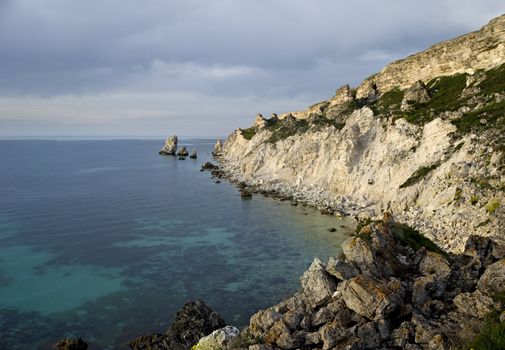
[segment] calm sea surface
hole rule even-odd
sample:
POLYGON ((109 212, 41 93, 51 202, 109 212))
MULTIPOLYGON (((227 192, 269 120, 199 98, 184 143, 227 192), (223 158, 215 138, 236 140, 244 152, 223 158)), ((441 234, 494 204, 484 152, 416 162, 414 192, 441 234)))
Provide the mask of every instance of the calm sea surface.
POLYGON ((315 210, 259 196, 243 201, 235 187, 225 182, 216 185, 207 172, 199 172, 200 165, 211 157, 212 142, 208 140, 189 140, 181 143, 199 150, 199 159, 182 161, 156 154, 164 142, 145 140, 97 141, 0 141, 0 349, 48 349, 58 338, 80 336, 90 343, 92 349, 123 349, 126 341, 140 335, 167 330, 176 310, 188 299, 200 298, 223 316, 228 323, 243 327, 255 311, 277 302, 299 288, 299 277, 315 256, 325 259, 339 252, 341 243, 350 233, 351 222, 321 215, 315 210), (337 233, 328 232, 328 227, 337 227, 337 233))

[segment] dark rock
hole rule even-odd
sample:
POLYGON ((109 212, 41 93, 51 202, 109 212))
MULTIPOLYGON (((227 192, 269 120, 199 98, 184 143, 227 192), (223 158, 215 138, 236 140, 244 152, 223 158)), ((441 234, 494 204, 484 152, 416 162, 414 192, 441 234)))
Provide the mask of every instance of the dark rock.
POLYGON ((226 325, 224 321, 220 316, 200 300, 186 302, 182 308, 177 313, 174 321, 164 335, 156 334, 135 339, 129 343, 130 348, 136 350, 149 350, 153 349, 160 350, 164 349, 171 350, 187 350, 197 343, 199 339, 226 325))
POLYGON ((251 198, 252 196, 252 192, 246 188, 242 188, 241 190, 240 188, 240 196, 243 198, 251 198))
POLYGON ((54 345, 55 349, 62 350, 85 350, 88 348, 88 344, 85 342, 80 338, 75 338, 73 339, 65 339, 60 341, 54 345))
POLYGON ((207 162, 203 164, 202 165, 201 169, 204 170, 211 170, 218 169, 218 166, 210 162, 207 162))
POLYGON ((478 288, 491 295, 501 291, 505 291, 505 259, 502 259, 493 264, 489 265, 481 277, 478 282, 478 288))
POLYGON ((192 159, 197 159, 197 150, 195 149, 193 149, 189 157, 192 159))
POLYGON ((336 232, 337 231, 336 228, 332 227, 328 228, 328 231, 331 232, 336 232))
POLYGON ((185 157, 183 156, 178 156, 178 160, 185 160, 185 157))
POLYGON ((189 153, 187 149, 186 146, 182 146, 181 149, 178 150, 176 154, 178 155, 176 156, 182 157, 180 156, 184 157, 186 157, 190 154, 189 153))

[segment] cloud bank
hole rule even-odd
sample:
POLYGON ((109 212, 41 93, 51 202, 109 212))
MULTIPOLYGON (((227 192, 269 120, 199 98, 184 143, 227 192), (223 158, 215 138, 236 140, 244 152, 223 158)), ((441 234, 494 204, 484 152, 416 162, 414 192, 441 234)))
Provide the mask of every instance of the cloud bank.
POLYGON ((239 126, 248 126, 257 112, 267 113, 295 110, 332 95, 335 89, 345 83, 356 84, 392 60, 423 49, 437 42, 478 29, 492 18, 505 12, 505 3, 500 0, 475 1, 465 0, 432 0, 421 2, 386 0, 381 1, 361 0, 351 2, 290 0, 172 0, 91 0, 80 2, 68 0, 0 0, 0 137, 39 136, 98 136, 159 137, 174 133, 189 136, 223 136, 239 126))

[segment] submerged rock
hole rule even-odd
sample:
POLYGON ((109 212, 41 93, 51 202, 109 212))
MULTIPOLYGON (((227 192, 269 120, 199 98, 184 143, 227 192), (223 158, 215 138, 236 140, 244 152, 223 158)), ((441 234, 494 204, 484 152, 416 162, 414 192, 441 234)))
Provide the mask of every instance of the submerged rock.
POLYGON ((163 147, 159 152, 159 154, 164 155, 176 155, 177 147, 178 143, 178 139, 176 135, 174 135, 167 138, 163 147))

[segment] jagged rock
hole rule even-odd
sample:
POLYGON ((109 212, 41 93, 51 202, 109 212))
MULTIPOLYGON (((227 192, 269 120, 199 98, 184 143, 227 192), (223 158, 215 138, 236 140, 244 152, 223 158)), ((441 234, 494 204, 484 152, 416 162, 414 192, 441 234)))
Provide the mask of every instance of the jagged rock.
POLYGON ((472 293, 462 293, 456 296, 453 301, 459 311, 469 316, 479 318, 483 318, 491 312, 498 309, 495 304, 492 298, 486 295, 479 290, 472 293))
POLYGON ((252 193, 249 189, 245 188, 242 188, 238 191, 240 192, 240 196, 243 198, 248 198, 252 197, 252 193))
POLYGON ((409 88, 405 90, 404 97, 401 104, 401 111, 409 111, 417 104, 425 103, 429 101, 430 97, 427 89, 424 83, 420 80, 415 83, 409 88))
POLYGON ((437 253, 431 252, 426 252, 426 254, 420 263, 419 270, 422 274, 426 276, 432 274, 436 275, 439 278, 445 279, 450 275, 451 271, 449 264, 445 258, 441 255, 437 253))
POLYGON ((218 169, 218 166, 210 162, 207 162, 203 164, 202 165, 201 169, 206 170, 213 170, 218 169))
POLYGON ((336 289, 336 283, 326 271, 322 262, 316 258, 312 263, 309 268, 302 276, 300 279, 303 289, 311 306, 314 308, 325 304, 331 300, 332 296, 336 289))
POLYGON ((200 300, 186 302, 181 309, 177 311, 175 319, 167 331, 164 335, 155 334, 138 338, 128 343, 131 349, 136 350, 188 350, 199 341, 200 338, 208 335, 215 330, 223 327, 226 325, 224 321, 220 316, 200 300))
POLYGON ((218 139, 215 144, 214 147, 214 149, 212 153, 214 156, 218 156, 222 154, 223 149, 223 145, 220 139, 218 139))
POLYGON ((276 344, 283 349, 294 349, 300 346, 302 339, 301 339, 293 334, 291 334, 289 329, 282 320, 275 322, 274 324, 265 335, 264 341, 269 344, 276 344))
POLYGON ((332 348, 336 346, 340 342, 352 335, 352 333, 347 329, 342 327, 335 321, 327 324, 320 328, 319 332, 320 338, 323 343, 323 350, 327 350, 332 348))
POLYGON ((368 322, 363 325, 357 329, 357 335, 360 340, 360 342, 364 349, 374 349, 380 346, 381 341, 380 336, 375 326, 374 322, 368 322))
POLYGON ((488 266, 496 259, 500 259, 505 258, 505 250, 503 246, 499 245, 488 237, 484 237, 475 235, 472 235, 467 239, 464 250, 463 254, 477 258, 481 261, 484 266, 488 266))
POLYGON ((373 269, 374 263, 374 254, 372 250, 370 245, 364 240, 358 237, 352 237, 343 242, 342 249, 347 261, 355 263, 361 271, 369 271, 373 269))
POLYGON ((159 154, 166 155, 176 155, 178 140, 177 136, 175 135, 174 135, 167 138, 163 147, 160 151, 159 154))
POLYGON ((250 320, 250 331, 252 335, 258 336, 267 331, 278 321, 282 320, 282 314, 270 309, 265 310, 261 310, 252 316, 250 320))
POLYGON ((397 294, 392 291, 383 283, 375 278, 363 275, 360 275, 349 280, 343 282, 342 292, 342 296, 348 308, 354 311, 358 314, 372 320, 376 320, 383 319, 394 311, 402 306, 402 300, 397 294))
POLYGON ((312 319, 312 327, 317 327, 330 321, 335 317, 335 315, 330 309, 323 307, 322 307, 315 313, 312 319))
POLYGON ((350 264, 340 259, 336 259, 330 256, 326 269, 326 271, 340 280, 346 280, 356 276, 359 274, 359 270, 353 265, 355 264, 350 264))
POLYGON ((392 340, 392 345, 401 348, 405 348, 406 345, 413 340, 414 332, 414 326, 412 323, 403 321, 400 326, 400 327, 394 330, 393 331, 391 336, 392 340))
POLYGON ((80 338, 75 338, 73 339, 65 339, 60 341, 54 345, 55 348, 59 350, 84 350, 88 349, 88 344, 85 342, 80 338))
POLYGON ((267 123, 266 119, 262 116, 263 115, 258 113, 256 116, 255 122, 254 122, 253 126, 258 128, 262 128, 266 126, 267 124, 267 123))
POLYGON ((230 342, 234 339, 239 335, 239 331, 236 327, 230 326, 225 327, 214 331, 211 334, 200 339, 196 345, 191 350, 205 350, 228 349, 230 342))
POLYGON ((182 146, 177 152, 177 156, 187 157, 189 154, 188 150, 187 150, 186 146, 182 146))
POLYGON ((195 149, 193 149, 189 157, 192 159, 197 159, 197 150, 195 149))
POLYGON ((505 290, 505 259, 502 259, 493 264, 489 265, 481 277, 478 282, 478 288, 491 295, 498 292, 505 290))

